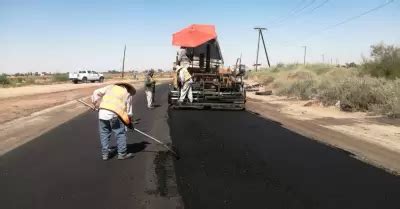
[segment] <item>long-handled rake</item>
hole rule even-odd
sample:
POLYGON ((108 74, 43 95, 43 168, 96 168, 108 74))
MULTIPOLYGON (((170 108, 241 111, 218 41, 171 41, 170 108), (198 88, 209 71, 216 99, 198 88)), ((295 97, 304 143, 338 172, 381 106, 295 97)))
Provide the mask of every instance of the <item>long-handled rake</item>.
MULTIPOLYGON (((133 130, 143 135, 152 140, 161 145, 165 148, 172 154, 173 154, 176 159, 180 159, 180 156, 176 150, 168 146, 163 142, 159 140, 154 137, 149 135, 142 131, 136 128, 133 128, 133 130)), ((94 111, 99 111, 94 106, 80 99, 77 100, 77 101, 93 110, 94 111)), ((136 124, 139 122, 135 121, 132 123, 136 124)))

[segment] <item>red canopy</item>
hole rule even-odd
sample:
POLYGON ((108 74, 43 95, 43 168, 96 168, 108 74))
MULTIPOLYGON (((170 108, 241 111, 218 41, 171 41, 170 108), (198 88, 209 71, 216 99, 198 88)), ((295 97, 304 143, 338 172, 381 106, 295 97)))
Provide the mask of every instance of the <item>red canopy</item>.
POLYGON ((173 37, 172 44, 176 46, 187 47, 196 47, 208 41, 216 38, 217 36, 215 30, 215 26, 213 25, 208 25, 194 24, 185 28, 180 31, 173 34, 173 37))

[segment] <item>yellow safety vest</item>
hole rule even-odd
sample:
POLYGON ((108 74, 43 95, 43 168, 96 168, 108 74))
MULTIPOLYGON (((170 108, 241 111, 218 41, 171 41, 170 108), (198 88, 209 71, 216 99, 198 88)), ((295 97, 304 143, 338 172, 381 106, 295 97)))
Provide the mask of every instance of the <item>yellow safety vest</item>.
POLYGON ((115 85, 114 84, 111 88, 107 89, 105 94, 102 98, 99 108, 111 111, 118 115, 119 117, 125 125, 129 125, 130 124, 130 120, 127 112, 126 101, 129 96, 129 94, 127 90, 123 87, 115 85))
POLYGON ((183 70, 184 79, 184 83, 185 82, 191 79, 192 77, 187 68, 187 67, 182 68, 184 69, 180 69, 183 70))

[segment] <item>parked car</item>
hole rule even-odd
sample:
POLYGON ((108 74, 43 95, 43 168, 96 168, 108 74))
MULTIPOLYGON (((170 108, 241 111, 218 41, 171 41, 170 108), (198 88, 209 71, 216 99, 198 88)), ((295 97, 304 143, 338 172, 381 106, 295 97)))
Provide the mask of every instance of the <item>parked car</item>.
POLYGON ((87 83, 89 81, 93 83, 97 81, 99 82, 103 82, 104 80, 104 75, 100 73, 98 73, 94 71, 87 70, 83 70, 81 71, 69 73, 69 78, 72 82, 76 84, 79 82, 87 83))

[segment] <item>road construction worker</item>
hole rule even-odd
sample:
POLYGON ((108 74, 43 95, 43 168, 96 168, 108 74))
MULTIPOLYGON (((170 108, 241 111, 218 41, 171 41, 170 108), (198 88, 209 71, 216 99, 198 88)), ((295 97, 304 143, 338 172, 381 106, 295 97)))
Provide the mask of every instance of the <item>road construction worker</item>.
POLYGON ((178 68, 177 70, 178 65, 175 63, 174 64, 173 71, 172 75, 173 79, 172 85, 174 89, 178 89, 179 88, 178 81, 178 74, 177 76, 178 72, 178 68))
POLYGON ((131 85, 126 83, 119 83, 107 86, 94 91, 92 97, 92 102, 99 111, 99 128, 102 156, 102 160, 109 160, 111 152, 110 145, 111 134, 114 132, 117 143, 118 159, 121 160, 131 158, 133 154, 127 152, 127 142, 126 127, 133 128, 132 121, 132 98, 136 92, 135 88, 131 85))
POLYGON ((154 100, 155 86, 156 83, 154 79, 153 80, 154 71, 152 70, 150 70, 147 74, 145 78, 145 91, 147 103, 147 107, 150 109, 154 108, 153 101, 154 100))
POLYGON ((193 101, 192 84, 193 82, 192 77, 188 70, 189 64, 189 63, 185 61, 186 62, 181 62, 181 63, 180 67, 178 64, 177 69, 179 77, 179 78, 181 85, 180 97, 178 101, 180 103, 184 102, 184 100, 186 97, 187 96, 191 104, 193 101))
POLYGON ((182 61, 184 61, 188 60, 187 53, 187 52, 186 48, 180 48, 178 52, 177 53, 178 56, 177 61, 178 61, 177 64, 180 65, 182 61))

